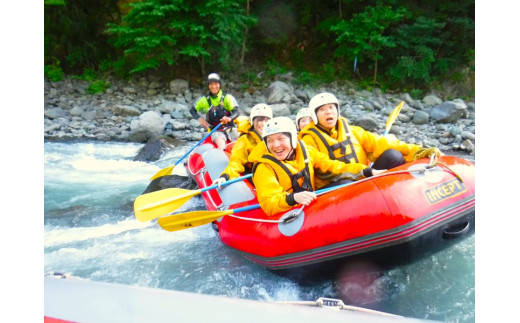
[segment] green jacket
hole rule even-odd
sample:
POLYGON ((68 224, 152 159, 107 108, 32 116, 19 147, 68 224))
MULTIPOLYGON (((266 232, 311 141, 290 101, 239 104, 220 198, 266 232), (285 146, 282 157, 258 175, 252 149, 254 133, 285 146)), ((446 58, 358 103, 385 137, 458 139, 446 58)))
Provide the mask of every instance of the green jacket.
POLYGON ((193 106, 190 110, 190 112, 193 117, 198 119, 200 117, 198 112, 202 112, 206 115, 206 119, 213 127, 217 125, 220 119, 224 116, 228 116, 232 119, 235 119, 238 115, 238 104, 235 98, 230 94, 224 94, 222 90, 220 90, 215 97, 210 95, 201 97, 195 101, 193 106))

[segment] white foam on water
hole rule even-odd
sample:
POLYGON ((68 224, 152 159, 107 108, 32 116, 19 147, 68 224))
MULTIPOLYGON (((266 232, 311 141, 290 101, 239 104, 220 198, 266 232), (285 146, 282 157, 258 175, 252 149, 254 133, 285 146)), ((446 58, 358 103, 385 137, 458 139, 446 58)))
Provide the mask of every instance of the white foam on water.
POLYGON ((73 228, 53 229, 45 230, 44 235, 44 247, 59 246, 57 245, 79 242, 91 239, 104 238, 122 233, 131 230, 141 230, 154 224, 150 222, 141 222, 131 219, 133 220, 126 220, 113 224, 107 224, 96 227, 81 227, 73 228))
MULTIPOLYGON (((155 163, 150 163, 132 160, 144 144, 119 144, 115 143, 95 144, 83 143, 69 144, 72 148, 58 143, 46 143, 44 158, 44 174, 47 183, 144 183, 148 182, 150 178, 162 168, 155 163)), ((172 171, 173 175, 187 176, 183 163, 179 163, 172 171)), ((167 167, 173 165, 176 160, 168 162, 167 159, 179 159, 181 155, 174 158, 168 158, 161 162, 167 167)), ((184 153, 179 148, 166 154, 178 155, 184 153)))

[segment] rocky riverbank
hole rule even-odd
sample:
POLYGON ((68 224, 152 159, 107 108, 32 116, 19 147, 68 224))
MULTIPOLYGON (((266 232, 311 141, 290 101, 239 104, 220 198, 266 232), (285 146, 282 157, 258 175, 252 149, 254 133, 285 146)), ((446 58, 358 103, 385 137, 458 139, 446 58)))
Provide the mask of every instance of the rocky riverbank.
MULTIPOLYGON (((208 92, 204 84, 190 84, 187 80, 178 79, 167 82, 146 78, 130 81, 110 80, 111 85, 105 92, 93 95, 85 93, 90 83, 69 77, 65 81, 44 83, 44 140, 90 140, 144 142, 162 135, 170 136, 178 140, 198 141, 205 135, 204 130, 188 112, 194 100, 208 92)), ((249 115, 250 110, 256 103, 268 103, 272 108, 275 116, 288 116, 294 119, 296 112, 307 105, 311 97, 324 90, 335 94, 341 105, 341 114, 349 119, 350 123, 380 134, 384 131, 386 120, 394 108, 402 101, 406 102, 390 132, 402 141, 437 147, 443 152, 474 157, 475 145, 475 103, 460 99, 444 100, 435 94, 429 94, 419 100, 412 99, 409 94, 387 94, 380 91, 358 91, 346 84, 314 89, 292 85, 290 75, 283 75, 260 90, 224 81, 222 90, 235 96, 240 106, 241 115, 249 115)))

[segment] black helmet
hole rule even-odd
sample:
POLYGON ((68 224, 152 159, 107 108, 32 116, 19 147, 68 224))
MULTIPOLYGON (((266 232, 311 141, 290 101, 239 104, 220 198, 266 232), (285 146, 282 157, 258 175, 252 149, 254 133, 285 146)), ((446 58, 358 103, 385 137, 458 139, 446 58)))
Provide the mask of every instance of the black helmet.
POLYGON ((207 80, 207 84, 209 84, 213 82, 219 82, 217 83, 221 84, 221 77, 216 73, 211 73, 210 75, 209 73, 207 80))

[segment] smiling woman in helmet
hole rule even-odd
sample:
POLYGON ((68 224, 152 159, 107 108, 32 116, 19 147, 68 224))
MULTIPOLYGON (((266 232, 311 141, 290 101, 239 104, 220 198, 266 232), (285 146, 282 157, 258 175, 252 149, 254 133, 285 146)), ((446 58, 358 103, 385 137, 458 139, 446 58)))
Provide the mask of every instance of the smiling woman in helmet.
POLYGON ((251 110, 249 120, 250 120, 239 126, 238 131, 242 133, 235 143, 231 152, 231 156, 228 164, 218 179, 215 180, 212 185, 218 184, 219 186, 226 181, 232 179, 236 178, 242 175, 251 173, 252 163, 248 162, 248 157, 251 152, 257 145, 257 144, 262 142, 262 131, 265 123, 273 117, 272 109, 266 104, 256 104, 251 110))
POLYGON ((296 115, 296 119, 295 119, 297 130, 300 131, 308 124, 312 121, 311 115, 309 109, 307 108, 301 108, 296 115))
POLYGON ((302 141, 297 139, 297 131, 294 122, 286 117, 276 117, 266 122, 263 131, 263 139, 265 146, 258 145, 249 156, 249 161, 255 162, 253 169, 253 181, 256 188, 258 201, 263 211, 269 216, 288 210, 297 204, 308 205, 316 198, 314 176, 315 169, 324 172, 329 172, 333 174, 341 174, 347 170, 348 165, 339 161, 329 159, 327 155, 319 152, 313 147, 307 147, 302 141))
MULTIPOLYGON (((339 116, 339 102, 333 94, 326 92, 318 94, 311 99, 308 108, 313 121, 299 134, 306 145, 311 146, 328 155, 331 159, 343 161, 355 169, 362 167, 362 172, 348 179, 354 180, 375 175, 387 169, 396 167, 413 160, 414 154, 422 147, 417 145, 404 143, 394 138, 380 136, 357 126, 350 126, 346 118, 339 116), (375 161, 372 167, 368 167, 369 161, 375 161)), ((318 172, 316 181, 318 189, 345 177, 339 177, 324 173, 318 172)))
POLYGON ((210 73, 207 78, 207 83, 209 91, 209 94, 196 100, 190 111, 191 115, 198 120, 202 127, 207 130, 213 129, 215 127, 220 123, 224 124, 220 128, 211 135, 212 141, 216 144, 218 148, 224 149, 227 138, 226 132, 230 127, 224 126, 229 123, 232 126, 231 122, 238 116, 238 104, 235 98, 230 94, 225 94, 221 89, 221 77, 216 73, 210 73), (207 116, 204 118, 199 116, 198 112, 202 112, 207 116))

